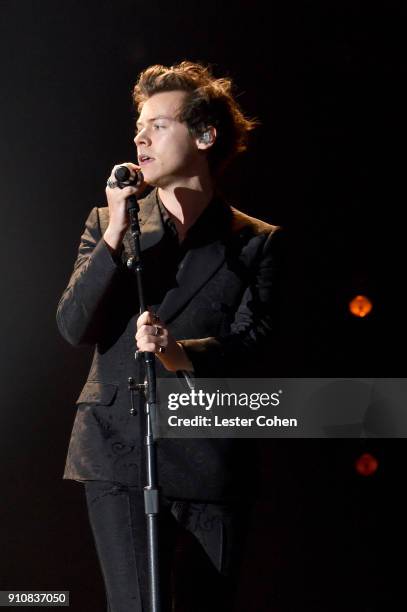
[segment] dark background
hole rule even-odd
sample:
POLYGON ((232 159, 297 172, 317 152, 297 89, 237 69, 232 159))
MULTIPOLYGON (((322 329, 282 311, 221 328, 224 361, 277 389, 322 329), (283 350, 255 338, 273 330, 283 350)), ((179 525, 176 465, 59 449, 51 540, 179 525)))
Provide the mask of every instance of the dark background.
MULTIPOLYGON (((2 250, 0 465, 0 589, 71 590, 71 610, 104 610, 104 591, 86 515, 81 485, 60 480, 77 398, 91 359, 89 349, 71 348, 57 335, 55 309, 70 274, 85 219, 91 207, 104 204, 105 181, 115 163, 135 159, 133 140, 134 115, 130 92, 140 70, 153 63, 170 64, 186 58, 211 63, 217 76, 230 75, 236 82, 243 110, 263 123, 253 136, 251 149, 227 175, 224 190, 239 209, 285 227, 288 245, 285 303, 276 342, 280 376, 404 376, 404 229, 401 215, 405 204, 404 170, 406 47, 406 8, 402 3, 326 2, 235 2, 229 6, 216 1, 188 3, 116 1, 0 1, 0 141, 2 250), (369 296, 375 308, 366 319, 356 319, 347 312, 348 300, 359 292, 369 296)), ((386 610, 400 598, 403 578, 395 557, 405 551, 403 486, 405 477, 403 440, 270 440, 263 450, 263 484, 254 516, 248 562, 242 574, 240 609, 280 611, 386 610), (380 466, 374 475, 364 478, 355 471, 355 460, 365 451, 375 454, 380 466)))

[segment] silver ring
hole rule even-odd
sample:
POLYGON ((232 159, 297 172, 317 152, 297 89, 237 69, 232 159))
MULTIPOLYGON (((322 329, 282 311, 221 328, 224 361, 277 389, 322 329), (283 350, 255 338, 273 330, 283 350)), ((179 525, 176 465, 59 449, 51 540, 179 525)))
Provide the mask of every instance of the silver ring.
POLYGON ((157 325, 154 326, 155 330, 154 328, 154 334, 152 335, 156 336, 160 336, 161 334, 161 328, 157 325))
POLYGON ((112 189, 116 188, 118 184, 117 181, 113 180, 111 180, 110 177, 107 181, 107 186, 112 189))
POLYGON ((165 353, 166 349, 164 346, 159 346, 158 351, 158 353, 165 353))

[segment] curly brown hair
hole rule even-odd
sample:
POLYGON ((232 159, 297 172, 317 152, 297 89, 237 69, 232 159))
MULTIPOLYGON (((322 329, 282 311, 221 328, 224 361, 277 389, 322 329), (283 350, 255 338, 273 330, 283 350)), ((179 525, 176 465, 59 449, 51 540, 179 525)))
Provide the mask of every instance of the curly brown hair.
POLYGON ((139 113, 145 101, 156 93, 172 91, 183 91, 187 93, 178 119, 187 125, 191 134, 195 137, 200 137, 210 125, 217 129, 217 137, 213 145, 208 151, 208 160, 211 170, 215 174, 220 174, 229 163, 240 153, 247 149, 248 138, 249 132, 255 128, 259 122, 255 119, 246 118, 232 94, 233 84, 231 78, 215 78, 212 74, 211 69, 200 63, 184 61, 169 67, 157 64, 149 67, 140 74, 133 91, 133 100, 139 113))

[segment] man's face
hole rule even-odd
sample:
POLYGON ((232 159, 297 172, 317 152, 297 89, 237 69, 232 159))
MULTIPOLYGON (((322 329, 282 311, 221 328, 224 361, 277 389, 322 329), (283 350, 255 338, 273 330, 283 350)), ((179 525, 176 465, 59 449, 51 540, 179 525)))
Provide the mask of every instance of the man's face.
POLYGON ((158 93, 147 99, 142 108, 137 124, 137 132, 134 140, 137 148, 138 160, 147 183, 161 187, 183 183, 187 178, 197 173, 197 163, 201 158, 195 139, 191 135, 186 124, 179 121, 178 117, 185 95, 181 90, 158 93))

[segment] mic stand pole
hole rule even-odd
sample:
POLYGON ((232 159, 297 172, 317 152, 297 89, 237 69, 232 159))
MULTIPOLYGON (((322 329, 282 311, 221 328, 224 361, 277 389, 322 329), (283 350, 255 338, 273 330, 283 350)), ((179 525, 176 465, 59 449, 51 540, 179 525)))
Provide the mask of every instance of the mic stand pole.
MULTIPOLYGON (((135 385, 133 379, 129 379, 129 392, 142 391, 145 398, 146 434, 145 438, 147 477, 147 484, 144 488, 144 502, 147 521, 148 571, 151 602, 151 612, 161 612, 160 600, 158 552, 158 530, 159 496, 156 461, 156 451, 152 428, 151 414, 155 416, 156 406, 156 386, 155 355, 151 352, 144 352, 143 355, 145 363, 146 379, 144 383, 135 385)), ((136 275, 137 284, 141 313, 147 310, 142 280, 142 269, 140 239, 140 229, 138 217, 139 207, 136 197, 132 194, 127 200, 127 208, 130 219, 130 228, 134 246, 134 256, 128 260, 127 265, 136 275)))

